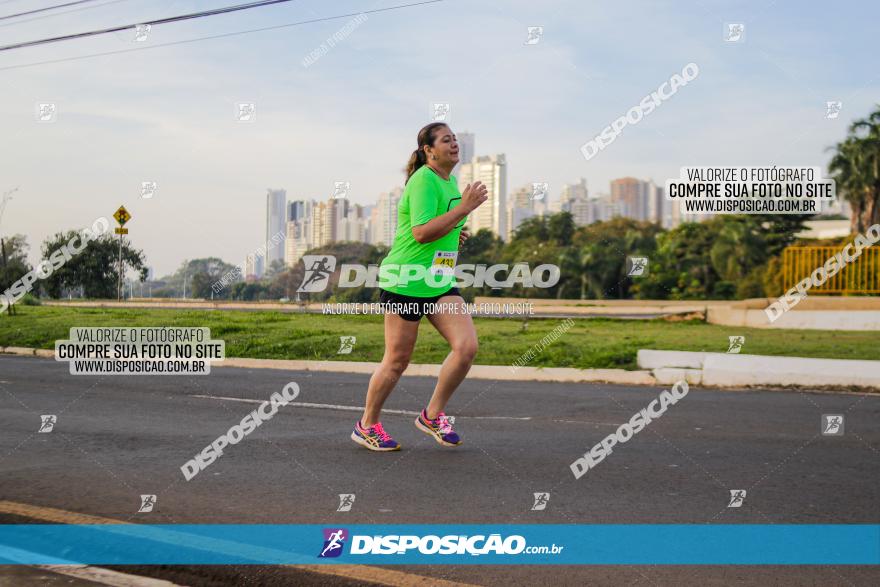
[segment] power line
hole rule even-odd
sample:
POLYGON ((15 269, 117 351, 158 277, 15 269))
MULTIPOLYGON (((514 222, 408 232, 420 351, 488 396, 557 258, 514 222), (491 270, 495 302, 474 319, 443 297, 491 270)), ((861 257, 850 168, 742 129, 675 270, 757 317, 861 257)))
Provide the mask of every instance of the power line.
POLYGON ((85 6, 52 14, 47 14, 13 22, 2 24, 0 24, 0 27, 4 27, 15 26, 34 21, 49 18, 51 18, 63 15, 86 10, 90 10, 130 0, 111 0, 102 4, 89 6, 85 6))
POLYGON ((140 25, 157 25, 199 18, 276 4, 289 2, 294 0, 260 0, 260 1, 226 7, 160 19, 119 26, 73 34, 18 43, 0 47, 0 51, 6 51, 21 48, 87 37, 132 29, 136 29, 140 25))
POLYGON ((133 48, 91 54, 24 64, 0 67, 0 71, 4 71, 78 60, 110 55, 149 50, 158 48, 192 43, 202 41, 267 31, 313 23, 340 19, 359 15, 376 13, 430 4, 445 1, 443 0, 427 0, 425 1, 357 12, 296 22, 273 26, 221 34, 191 39, 133 48))
POLYGON ((77 0, 63 4, 41 8, 5 16, 0 16, 0 20, 5 20, 37 13, 53 10, 59 8, 92 2, 97 0, 77 0))

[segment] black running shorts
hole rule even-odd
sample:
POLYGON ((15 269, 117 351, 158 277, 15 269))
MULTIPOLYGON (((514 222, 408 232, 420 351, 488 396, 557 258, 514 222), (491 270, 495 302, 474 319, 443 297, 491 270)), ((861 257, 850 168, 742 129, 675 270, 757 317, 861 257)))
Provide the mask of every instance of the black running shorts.
POLYGON ((441 297, 450 295, 461 296, 460 292, 457 287, 453 287, 440 295, 426 298, 410 296, 395 293, 380 288, 380 294, 379 301, 384 312, 396 314, 405 320, 414 322, 418 322, 424 315, 429 314, 436 313, 436 309, 429 306, 436 303, 441 297))

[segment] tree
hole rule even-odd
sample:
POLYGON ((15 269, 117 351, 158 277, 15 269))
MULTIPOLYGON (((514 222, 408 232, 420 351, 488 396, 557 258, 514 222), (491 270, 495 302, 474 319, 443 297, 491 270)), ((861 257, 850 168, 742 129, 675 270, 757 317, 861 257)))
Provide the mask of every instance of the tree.
POLYGON ((655 254, 649 260, 649 274, 639 281, 637 297, 643 299, 706 299, 713 296, 719 277, 714 268, 711 257, 711 249, 718 231, 717 218, 701 223, 684 223, 669 231, 660 234, 657 238, 655 254))
MULTIPOLYGON (((2 238, 5 245, 6 262, 11 263, 19 262, 23 265, 29 267, 27 259, 27 254, 29 247, 26 236, 21 234, 16 234, 9 237, 2 238)), ((0 262, 5 262, 1 260, 0 262)))
MULTIPOLYGON (((85 297, 98 298, 116 298, 119 274, 118 269, 119 244, 118 238, 108 234, 103 234, 87 243, 83 251, 75 255, 41 282, 42 289, 49 297, 60 298, 63 288, 82 288, 85 297)), ((139 277, 142 282, 146 279, 147 270, 143 263, 145 259, 142 251, 133 248, 128 239, 122 238, 122 254, 123 266, 134 269, 140 273, 139 277)), ((52 253, 76 237, 78 240, 80 232, 69 231, 65 233, 58 233, 44 241, 41 247, 42 259, 48 259, 52 253)))
POLYGON ((580 247, 582 275, 563 275, 562 280, 579 279, 583 280, 580 286, 587 298, 615 298, 622 299, 631 297, 631 289, 635 292, 639 291, 639 282, 627 275, 627 257, 649 257, 649 276, 656 264, 654 252, 656 247, 656 235, 663 230, 657 225, 621 217, 604 222, 596 223, 582 229, 573 242, 580 247))
POLYGON ((185 279, 186 289, 188 297, 210 299, 213 293, 213 298, 227 298, 231 296, 230 284, 240 279, 240 271, 236 271, 236 266, 228 263, 217 257, 209 257, 190 260, 184 260, 179 268, 172 275, 162 278, 166 285, 164 289, 155 294, 162 297, 166 292, 173 297, 182 297, 185 279), (218 290, 214 291, 214 285, 228 275, 229 283, 218 285, 218 290))
POLYGON ((197 298, 210 299, 214 297, 223 297, 218 294, 225 293, 226 287, 216 292, 215 292, 212 286, 216 281, 212 275, 206 272, 200 272, 193 275, 190 284, 192 297, 197 298))
POLYGON ((265 273, 264 278, 271 279, 278 275, 286 270, 286 267, 283 260, 279 259, 274 259, 269 265, 265 273))
POLYGON ((543 241, 548 240, 549 236, 548 222, 546 216, 533 216, 523 221, 514 232, 511 242, 518 240, 522 240, 530 238, 534 238, 543 241))
MULTIPOLYGON (((28 247, 26 239, 23 235, 15 235, 7 239, 0 239, 0 293, 3 293, 30 271, 31 267, 27 262, 26 252, 28 247)), ((10 315, 15 315, 15 305, 10 305, 8 311, 10 315)))
POLYGON ((554 241, 563 246, 569 246, 572 242, 572 238, 576 229, 572 214, 568 212, 561 212, 551 215, 548 219, 547 225, 549 238, 554 241))
POLYGON ((245 283, 241 282, 234 285, 234 293, 238 296, 237 299, 248 301, 252 301, 264 298, 266 293, 266 286, 258 282, 250 283, 245 283))
POLYGON ((880 106, 866 118, 855 121, 850 125, 846 139, 833 147, 834 153, 829 164, 830 176, 836 180, 837 195, 847 200, 852 208, 851 228, 853 232, 862 233, 867 228, 880 222, 880 106))
POLYGON ((467 240, 465 240, 460 249, 460 257, 459 264, 464 263, 471 263, 475 264, 482 263, 496 259, 495 255, 500 251, 503 246, 503 242, 498 238, 494 234, 491 230, 483 228, 479 230, 476 234, 471 234, 467 240))

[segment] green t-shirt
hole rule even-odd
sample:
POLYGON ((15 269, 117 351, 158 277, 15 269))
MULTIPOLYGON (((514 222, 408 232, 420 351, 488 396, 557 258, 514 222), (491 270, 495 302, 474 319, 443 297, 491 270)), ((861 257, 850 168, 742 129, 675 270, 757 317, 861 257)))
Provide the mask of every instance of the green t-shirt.
POLYGON ((398 294, 416 297, 433 297, 442 294, 455 285, 454 268, 457 262, 460 232, 467 219, 463 219, 447 234, 433 242, 421 244, 416 241, 412 234, 412 227, 424 224, 445 213, 461 203, 461 197, 455 176, 450 176, 449 180, 443 180, 428 165, 423 165, 412 176, 407 183, 398 206, 398 225, 392 248, 380 265, 379 287, 398 294), (424 277, 418 276, 419 266, 425 273, 424 277))

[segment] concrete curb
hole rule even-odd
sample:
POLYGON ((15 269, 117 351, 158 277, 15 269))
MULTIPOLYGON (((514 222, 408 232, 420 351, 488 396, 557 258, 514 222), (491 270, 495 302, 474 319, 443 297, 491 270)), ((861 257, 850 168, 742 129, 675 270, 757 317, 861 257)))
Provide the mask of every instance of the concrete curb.
POLYGON ((700 352, 643 350, 638 350, 638 365, 643 369, 649 369, 659 384, 670 384, 685 376, 690 383, 719 387, 774 386, 827 387, 853 387, 880 390, 880 361, 809 358, 700 352))
POLYGON ((756 309, 741 307, 714 307, 707 310, 707 322, 714 324, 741 327, 769 329, 830 330, 855 331, 880 331, 880 311, 866 310, 848 310, 844 311, 826 310, 809 310, 797 309, 784 313, 775 321, 771 323, 763 309, 756 309))
MULTIPOLYGON (((595 382, 634 385, 656 385, 657 381, 649 371, 630 371, 619 369, 592 369, 517 367, 486 365, 473 365, 467 376, 472 379, 485 379, 519 381, 568 382, 595 382)), ((238 358, 227 358, 221 362, 212 362, 212 368, 233 367, 260 369, 336 372, 372 374, 379 364, 371 362, 294 360, 238 358)), ((0 347, 0 354, 8 354, 54 358, 54 350, 19 347, 0 347)), ((441 365, 431 364, 410 364, 403 375, 434 377, 439 375, 441 365)))

